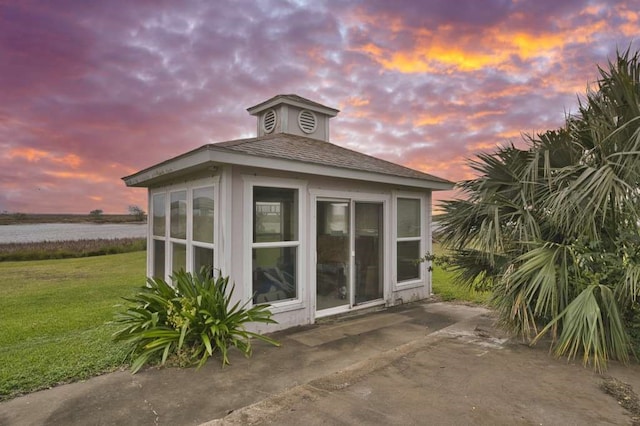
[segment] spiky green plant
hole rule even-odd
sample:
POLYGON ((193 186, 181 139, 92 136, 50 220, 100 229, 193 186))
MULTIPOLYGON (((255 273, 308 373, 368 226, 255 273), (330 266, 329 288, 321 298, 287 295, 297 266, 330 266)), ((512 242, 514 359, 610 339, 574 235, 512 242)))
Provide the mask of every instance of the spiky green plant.
POLYGON ((164 364, 170 356, 177 358, 182 364, 202 366, 216 350, 220 352, 223 366, 230 363, 228 357, 228 348, 235 347, 248 357, 252 354, 251 338, 255 338, 279 346, 278 342, 266 336, 246 330, 245 325, 251 322, 275 323, 267 305, 247 306, 251 301, 232 303, 235 285, 229 286, 229 277, 214 277, 203 269, 199 274, 193 274, 183 271, 175 272, 172 277, 172 285, 159 278, 149 278, 146 285, 134 297, 124 299, 132 304, 123 311, 116 314, 115 323, 125 327, 114 334, 114 340, 129 342, 132 346, 132 373, 136 372, 156 355, 160 356, 160 363, 164 364))
POLYGON ((589 90, 576 115, 568 116, 565 127, 525 139, 527 148, 503 147, 491 154, 482 154, 470 164, 478 174, 478 178, 460 183, 459 187, 466 197, 443 203, 444 213, 438 219, 442 227, 441 240, 450 250, 453 265, 466 285, 491 287, 493 301, 504 323, 534 342, 549 332, 556 355, 572 358, 581 353, 585 362, 602 371, 610 358, 626 362, 632 349, 629 332, 635 325, 628 319, 637 317, 640 288, 640 203, 640 57, 628 50, 618 55, 606 70, 601 68, 596 90, 589 90))

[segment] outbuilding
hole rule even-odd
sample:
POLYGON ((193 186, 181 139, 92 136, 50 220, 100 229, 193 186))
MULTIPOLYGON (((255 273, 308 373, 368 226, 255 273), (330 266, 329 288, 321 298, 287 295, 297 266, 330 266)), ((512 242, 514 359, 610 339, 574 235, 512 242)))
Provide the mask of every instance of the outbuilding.
POLYGON ((431 293, 431 275, 425 264, 415 261, 431 249, 431 213, 432 191, 452 189, 453 184, 444 179, 332 144, 329 139, 330 121, 340 111, 295 95, 278 95, 247 110, 257 118, 257 137, 208 144, 123 178, 127 186, 148 188, 149 231, 148 235, 147 276, 169 278, 173 271, 181 269, 194 272, 205 266, 218 270, 236 283, 235 297, 254 303, 270 303, 277 325, 262 326, 261 331, 273 331, 293 326, 314 323, 317 318, 373 307, 387 306, 427 298, 431 293))

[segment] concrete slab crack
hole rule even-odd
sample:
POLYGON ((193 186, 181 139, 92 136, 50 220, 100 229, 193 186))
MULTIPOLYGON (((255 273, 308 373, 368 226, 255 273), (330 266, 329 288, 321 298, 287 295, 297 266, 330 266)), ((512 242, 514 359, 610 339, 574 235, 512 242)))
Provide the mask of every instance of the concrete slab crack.
POLYGON ((152 403, 145 399, 144 402, 155 416, 154 423, 154 425, 159 425, 159 414, 154 408, 152 403))

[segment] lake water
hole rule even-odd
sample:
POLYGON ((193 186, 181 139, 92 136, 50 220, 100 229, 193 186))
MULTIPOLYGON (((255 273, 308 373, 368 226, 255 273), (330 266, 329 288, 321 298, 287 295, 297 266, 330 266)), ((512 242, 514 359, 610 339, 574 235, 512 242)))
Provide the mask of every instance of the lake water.
POLYGON ((0 243, 54 241, 96 239, 135 238, 146 237, 147 228, 147 224, 102 224, 80 223, 51 223, 45 224, 0 225, 0 243))

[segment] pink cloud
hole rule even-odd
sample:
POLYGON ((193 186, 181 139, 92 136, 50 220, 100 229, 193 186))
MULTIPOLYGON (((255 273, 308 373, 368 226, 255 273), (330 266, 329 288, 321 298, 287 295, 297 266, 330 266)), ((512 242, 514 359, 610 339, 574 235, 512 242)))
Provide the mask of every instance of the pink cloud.
POLYGON ((566 112, 575 109, 577 96, 596 75, 596 63, 604 64, 617 47, 625 48, 640 29, 638 14, 632 2, 554 1, 518 2, 503 1, 425 2, 416 0, 349 2, 330 0, 304 5, 278 0, 257 3, 247 0, 220 2, 90 2, 70 0, 56 3, 28 2, 0 5, 0 58, 0 90, 0 211, 53 212, 86 212, 98 208, 108 212, 125 212, 130 203, 146 207, 144 190, 125 188, 120 177, 207 143, 250 136, 255 132, 254 120, 244 109, 278 93, 296 93, 342 110, 332 123, 332 139, 336 143, 453 180, 469 179, 471 171, 463 165, 466 158, 524 134, 561 126, 566 112))

